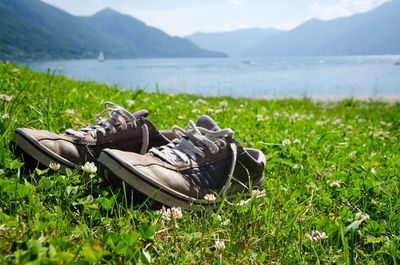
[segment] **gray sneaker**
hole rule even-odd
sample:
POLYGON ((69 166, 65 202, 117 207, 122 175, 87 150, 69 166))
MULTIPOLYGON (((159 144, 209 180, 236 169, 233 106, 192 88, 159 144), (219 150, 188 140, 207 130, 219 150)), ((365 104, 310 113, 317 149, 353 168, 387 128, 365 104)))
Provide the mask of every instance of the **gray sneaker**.
POLYGON ((144 155, 112 149, 104 149, 98 159, 100 169, 99 174, 109 181, 115 184, 124 183, 133 190, 133 195, 153 197, 156 201, 164 205, 192 209, 197 205, 207 205, 215 203, 214 199, 241 193, 251 194, 252 189, 263 189, 265 157, 261 151, 253 149, 244 149, 238 141, 233 138, 233 131, 229 129, 220 129, 210 117, 202 116, 195 125, 191 120, 185 130, 175 126, 171 129, 178 137, 169 144, 159 147, 150 149, 148 153, 144 155))
POLYGON ((95 124, 79 130, 68 129, 64 134, 60 135, 43 130, 39 130, 23 128, 17 129, 11 142, 11 146, 14 146, 16 153, 20 155, 33 166, 39 165, 49 167, 50 163, 56 163, 60 164, 59 172, 66 173, 67 168, 72 170, 77 166, 87 162, 96 162, 101 151, 106 148, 140 153, 145 154, 151 147, 160 146, 169 143, 168 137, 172 138, 173 134, 165 132, 165 136, 160 133, 151 122, 147 119, 148 111, 144 110, 139 111, 132 114, 122 107, 116 104, 109 102, 104 102, 105 110, 95 116, 99 120, 95 124), (101 118, 105 113, 109 114, 107 118, 101 118))

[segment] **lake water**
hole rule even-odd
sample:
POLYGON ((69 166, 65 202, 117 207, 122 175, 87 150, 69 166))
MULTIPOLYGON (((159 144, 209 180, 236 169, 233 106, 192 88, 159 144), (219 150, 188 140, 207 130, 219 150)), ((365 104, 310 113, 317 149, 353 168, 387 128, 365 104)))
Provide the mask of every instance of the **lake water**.
POLYGON ((156 90, 157 84, 160 91, 170 93, 187 93, 201 95, 260 96, 314 96, 337 95, 349 96, 362 95, 400 95, 400 65, 396 65, 400 60, 400 56, 368 56, 346 57, 311 57, 259 58, 182 58, 160 59, 110 59, 103 62, 95 60, 69 60, 25 62, 21 63, 33 69, 45 72, 49 69, 54 70, 61 69, 61 73, 79 80, 90 80, 119 86, 127 89, 144 88, 148 91, 156 90))

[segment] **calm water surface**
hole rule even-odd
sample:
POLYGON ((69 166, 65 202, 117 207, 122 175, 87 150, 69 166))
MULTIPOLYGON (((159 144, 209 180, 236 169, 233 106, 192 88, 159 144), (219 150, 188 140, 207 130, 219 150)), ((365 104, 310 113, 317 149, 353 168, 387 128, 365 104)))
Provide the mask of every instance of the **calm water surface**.
POLYGON ((105 82, 109 85, 116 85, 129 89, 144 88, 148 91, 156 90, 157 84, 160 91, 170 93, 187 93, 201 95, 261 96, 287 96, 291 95, 304 96, 335 95, 400 95, 400 66, 395 64, 400 61, 400 56, 358 56, 356 57, 332 57, 266 58, 223 58, 135 59, 111 59, 101 62, 94 60, 72 60, 21 62, 33 69, 45 72, 49 69, 58 71, 75 79, 96 81, 101 83, 105 82))

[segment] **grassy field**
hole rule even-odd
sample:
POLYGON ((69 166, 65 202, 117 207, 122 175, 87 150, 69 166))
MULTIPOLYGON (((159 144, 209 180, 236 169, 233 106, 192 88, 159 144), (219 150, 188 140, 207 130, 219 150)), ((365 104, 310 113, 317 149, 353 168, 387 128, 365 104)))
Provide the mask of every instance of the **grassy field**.
POLYGON ((0 63, 0 165, 0 263, 37 264, 66 263, 90 264, 94 263, 111 264, 147 263, 166 264, 239 264, 355 264, 398 264, 400 260, 400 208, 399 185, 400 155, 400 105, 373 101, 362 102, 350 99, 336 103, 313 103, 310 99, 273 101, 223 97, 214 98, 154 93, 138 90, 132 92, 91 82, 80 82, 52 73, 42 74, 10 64, 0 63), (16 127, 28 127, 62 133, 68 128, 78 129, 94 122, 94 115, 103 110, 102 102, 107 100, 122 105, 131 111, 146 109, 150 111, 149 119, 160 129, 168 129, 174 125, 185 127, 189 119, 195 120, 202 114, 209 114, 223 128, 233 128, 237 139, 245 146, 262 150, 266 156, 265 183, 266 196, 242 206, 223 205, 216 210, 207 209, 197 212, 182 211, 182 217, 172 222, 162 219, 155 209, 150 209, 146 203, 130 204, 122 191, 110 188, 108 184, 96 175, 74 171, 63 177, 49 169, 26 172, 21 161, 9 150, 9 142, 16 127))

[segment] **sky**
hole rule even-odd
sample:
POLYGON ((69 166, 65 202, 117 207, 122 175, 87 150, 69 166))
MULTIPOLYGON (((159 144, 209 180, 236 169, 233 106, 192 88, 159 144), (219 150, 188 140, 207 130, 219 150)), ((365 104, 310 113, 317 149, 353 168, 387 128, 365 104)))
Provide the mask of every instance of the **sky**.
POLYGON ((328 20, 340 17, 347 16, 368 11, 390 0, 143 0, 42 0, 42 1, 62 9, 74 15, 89 16, 107 7, 111 8, 121 13, 130 15, 142 21, 148 25, 158 28, 173 36, 185 36, 195 32, 221 32, 253 27, 266 28, 272 27, 285 30, 291 29, 312 18, 318 18, 324 20, 328 20))

